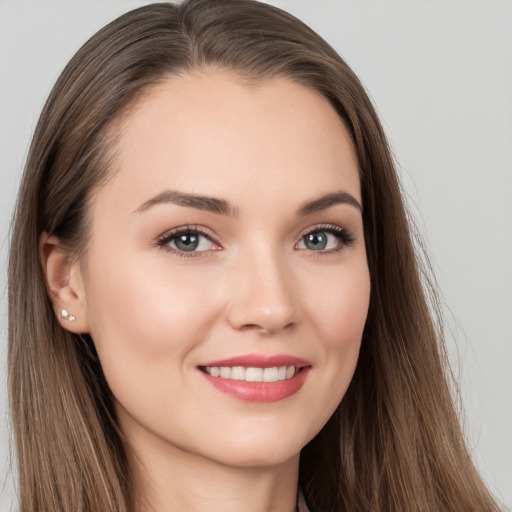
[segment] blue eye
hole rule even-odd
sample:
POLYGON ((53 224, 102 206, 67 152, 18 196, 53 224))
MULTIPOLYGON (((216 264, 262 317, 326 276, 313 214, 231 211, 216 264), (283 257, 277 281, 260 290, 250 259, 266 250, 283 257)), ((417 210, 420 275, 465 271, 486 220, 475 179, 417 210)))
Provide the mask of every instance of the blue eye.
POLYGON ((178 228, 167 233, 158 239, 158 245, 166 249, 171 251, 180 256, 193 256, 199 253, 210 250, 218 250, 219 248, 211 239, 207 234, 203 233, 197 228, 178 228))
POLYGON ((195 251, 200 245, 201 239, 201 235, 194 233, 186 233, 184 234, 178 235, 172 239, 169 243, 170 245, 174 244, 175 248, 179 249, 179 250, 188 252, 195 251))
POLYGON ((327 248, 333 248, 337 246, 337 241, 333 235, 325 232, 317 232, 308 234, 304 238, 304 244, 308 249, 313 250, 323 250, 327 248), (327 247, 330 243, 331 247, 327 247), (332 240, 334 237, 334 241, 332 240), (331 240, 328 239, 331 238, 331 240))
POLYGON ((317 252, 327 252, 340 250, 345 246, 350 245, 354 240, 352 236, 345 229, 338 226, 330 226, 328 227, 320 227, 306 233, 297 245, 297 249, 305 249, 317 252))

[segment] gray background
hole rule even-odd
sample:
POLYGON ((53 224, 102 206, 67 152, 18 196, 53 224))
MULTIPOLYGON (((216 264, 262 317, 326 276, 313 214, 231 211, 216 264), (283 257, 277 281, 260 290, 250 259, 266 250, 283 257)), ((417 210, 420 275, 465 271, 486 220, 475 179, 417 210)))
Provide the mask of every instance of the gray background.
MULTIPOLYGON (((464 407, 463 422, 475 459, 488 485, 512 510, 512 72, 512 1, 508 0, 319 0, 277 0, 269 2, 288 10, 310 24, 337 49, 359 75, 376 104, 392 143, 407 192, 409 203, 430 252, 446 307, 451 361, 459 378, 464 407)), ((29 141, 42 105, 62 67, 82 43, 100 27, 128 9, 151 2, 128 0, 88 1, 0 0, 0 265, 0 511, 9 511, 15 495, 9 464, 5 363, 6 355, 5 272, 10 216, 29 141)))

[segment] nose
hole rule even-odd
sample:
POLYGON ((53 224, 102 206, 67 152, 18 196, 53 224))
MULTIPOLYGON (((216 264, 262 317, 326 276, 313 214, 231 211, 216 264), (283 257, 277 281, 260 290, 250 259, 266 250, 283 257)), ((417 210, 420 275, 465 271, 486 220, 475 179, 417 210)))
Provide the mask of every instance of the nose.
POLYGON ((264 334, 274 333, 286 328, 290 328, 297 323, 299 314, 294 286, 294 281, 291 270, 284 260, 276 254, 260 255, 253 255, 250 259, 244 258, 238 266, 238 270, 235 274, 234 284, 231 288, 232 293, 228 310, 228 320, 232 328, 239 330, 246 330, 251 329, 264 334))

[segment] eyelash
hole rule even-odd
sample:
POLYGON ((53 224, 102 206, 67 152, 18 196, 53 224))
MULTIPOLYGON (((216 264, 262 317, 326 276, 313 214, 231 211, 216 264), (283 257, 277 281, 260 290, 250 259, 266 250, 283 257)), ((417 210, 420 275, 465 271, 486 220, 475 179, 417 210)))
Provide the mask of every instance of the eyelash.
MULTIPOLYGON (((178 250, 168 244, 181 235, 190 234, 203 236, 210 240, 211 243, 219 247, 220 246, 213 236, 211 232, 200 227, 187 225, 183 227, 175 228, 158 237, 156 244, 159 247, 180 257, 188 258, 202 256, 202 253, 207 251, 193 251, 189 252, 178 250)), ((335 236, 339 241, 339 246, 333 249, 318 251, 309 250, 314 255, 324 255, 338 252, 351 245, 355 242, 354 236, 346 229, 336 225, 329 224, 319 225, 309 229, 301 234, 295 245, 299 244, 302 241, 309 235, 317 233, 329 233, 335 236)))
POLYGON ((159 237, 156 245, 180 257, 188 258, 201 256, 203 251, 190 251, 192 252, 181 251, 168 245, 171 241, 182 235, 189 234, 199 235, 207 238, 215 245, 221 247, 214 238, 211 232, 198 226, 194 226, 186 225, 187 226, 172 229, 159 237))
POLYGON ((319 251, 309 251, 314 255, 326 255, 339 252, 353 244, 355 241, 355 236, 345 228, 332 224, 326 224, 322 225, 319 225, 312 228, 308 228, 308 230, 300 235, 299 240, 297 244, 304 240, 309 235, 317 233, 329 233, 335 236, 339 240, 339 244, 336 248, 319 251))

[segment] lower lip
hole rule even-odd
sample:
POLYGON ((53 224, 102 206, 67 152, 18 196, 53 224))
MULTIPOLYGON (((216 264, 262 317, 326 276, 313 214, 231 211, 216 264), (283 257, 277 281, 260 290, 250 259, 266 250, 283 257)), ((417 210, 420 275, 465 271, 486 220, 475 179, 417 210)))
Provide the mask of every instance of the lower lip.
POLYGON ((254 402, 276 402, 284 399, 298 392, 304 383, 310 368, 306 367, 300 370, 295 376, 287 380, 272 382, 249 382, 241 380, 225 379, 218 377, 213 377, 207 373, 201 372, 207 381, 216 389, 228 395, 243 401, 254 402))

